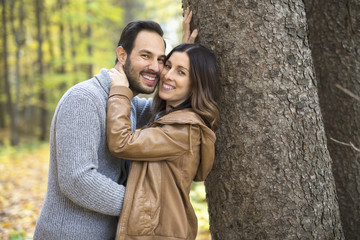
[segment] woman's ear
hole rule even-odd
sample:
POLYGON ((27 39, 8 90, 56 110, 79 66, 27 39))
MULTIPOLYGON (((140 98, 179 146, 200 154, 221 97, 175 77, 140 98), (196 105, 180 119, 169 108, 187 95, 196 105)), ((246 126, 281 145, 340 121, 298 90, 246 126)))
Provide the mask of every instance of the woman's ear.
POLYGON ((125 65, 126 60, 127 58, 127 54, 125 50, 122 46, 118 46, 116 50, 117 56, 118 61, 123 65, 125 65))

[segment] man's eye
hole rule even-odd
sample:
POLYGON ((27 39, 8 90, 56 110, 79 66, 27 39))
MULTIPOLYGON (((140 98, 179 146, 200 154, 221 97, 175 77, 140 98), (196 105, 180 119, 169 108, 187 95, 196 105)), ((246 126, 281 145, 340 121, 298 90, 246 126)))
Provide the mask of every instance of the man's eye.
POLYGON ((149 55, 142 55, 142 57, 148 59, 149 57, 149 55))

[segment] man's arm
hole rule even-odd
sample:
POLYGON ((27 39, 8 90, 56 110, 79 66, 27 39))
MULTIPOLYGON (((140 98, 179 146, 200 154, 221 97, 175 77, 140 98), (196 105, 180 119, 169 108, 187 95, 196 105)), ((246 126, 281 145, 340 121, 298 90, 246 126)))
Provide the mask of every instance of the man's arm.
POLYGON ((105 133, 101 132, 100 122, 96 107, 90 99, 84 96, 78 96, 72 95, 65 100, 58 112, 56 124, 56 145, 57 159, 58 177, 60 189, 67 197, 80 206, 88 209, 94 211, 109 215, 117 216, 121 214, 122 205, 125 193, 125 187, 118 184, 109 178, 98 172, 99 162, 106 159, 99 159, 99 157, 105 158, 105 156, 99 156, 99 147, 106 147, 105 142, 105 133))

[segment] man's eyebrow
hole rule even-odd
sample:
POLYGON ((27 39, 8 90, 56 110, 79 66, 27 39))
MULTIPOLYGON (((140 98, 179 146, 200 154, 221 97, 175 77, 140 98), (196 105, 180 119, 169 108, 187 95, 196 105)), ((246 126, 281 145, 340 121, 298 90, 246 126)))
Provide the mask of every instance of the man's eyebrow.
POLYGON ((145 53, 152 54, 152 52, 146 49, 142 49, 138 51, 141 53, 141 52, 145 53))
MULTIPOLYGON (((152 55, 154 54, 150 51, 146 49, 142 49, 138 51, 140 52, 138 53, 146 53, 152 55)), ((166 58, 166 55, 164 54, 160 56, 158 57, 160 58, 166 58)))

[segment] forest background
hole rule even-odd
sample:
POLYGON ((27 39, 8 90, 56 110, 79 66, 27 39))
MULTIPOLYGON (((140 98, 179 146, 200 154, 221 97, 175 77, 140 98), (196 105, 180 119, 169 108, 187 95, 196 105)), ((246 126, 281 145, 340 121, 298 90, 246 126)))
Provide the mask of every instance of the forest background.
MULTIPOLYGON (((0 57, 0 202, 0 239, 31 239, 46 191, 49 149, 48 139, 51 119, 57 103, 65 91, 75 84, 90 78, 102 68, 113 68, 115 59, 115 51, 122 29, 129 21, 137 19, 150 19, 160 23, 164 31, 168 51, 181 41, 182 4, 180 0, 82 0, 73 1, 65 0, 1 0, 0 57)), ((198 239, 209 239, 207 204, 205 200, 204 184, 193 185, 191 196, 200 222, 199 226, 200 232, 198 239)))

